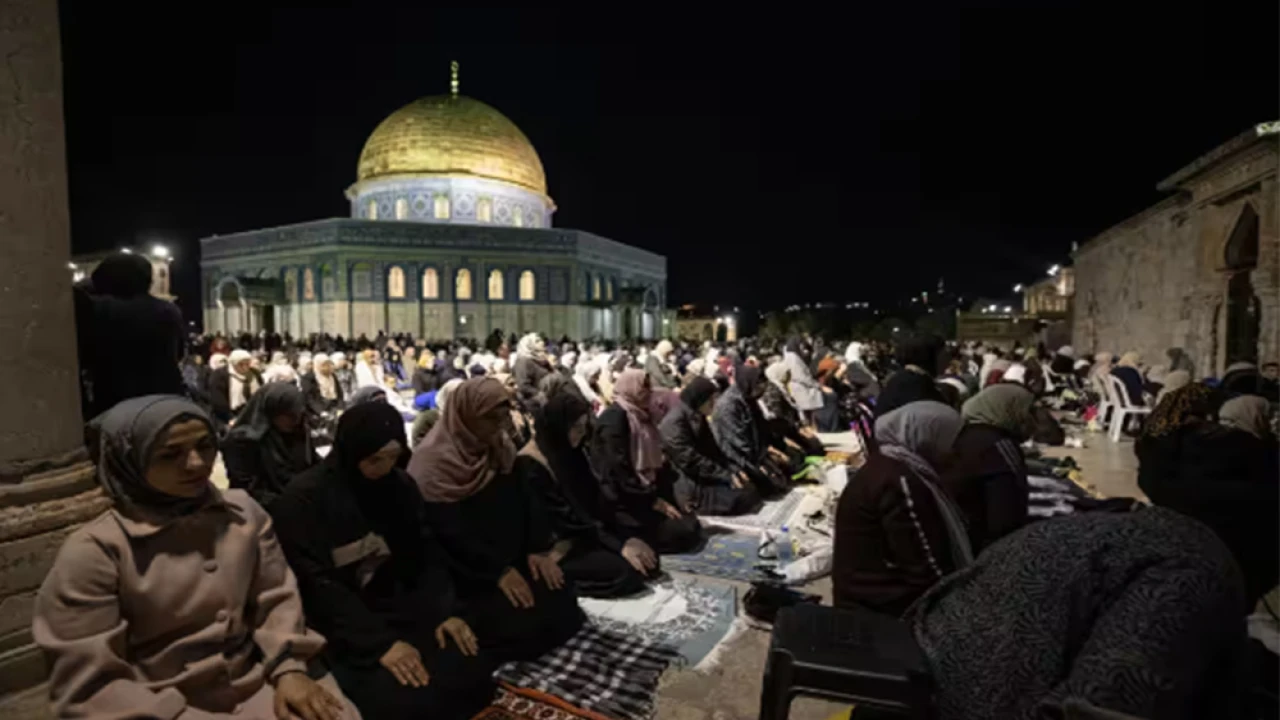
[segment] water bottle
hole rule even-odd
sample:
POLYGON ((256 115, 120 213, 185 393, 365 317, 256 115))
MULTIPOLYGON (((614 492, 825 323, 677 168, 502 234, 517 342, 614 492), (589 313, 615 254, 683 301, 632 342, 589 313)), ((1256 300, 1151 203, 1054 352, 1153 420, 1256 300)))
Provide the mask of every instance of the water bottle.
POLYGON ((784 525, 775 539, 776 547, 776 560, 780 566, 784 566, 795 559, 795 554, 793 544, 793 540, 788 527, 784 525))

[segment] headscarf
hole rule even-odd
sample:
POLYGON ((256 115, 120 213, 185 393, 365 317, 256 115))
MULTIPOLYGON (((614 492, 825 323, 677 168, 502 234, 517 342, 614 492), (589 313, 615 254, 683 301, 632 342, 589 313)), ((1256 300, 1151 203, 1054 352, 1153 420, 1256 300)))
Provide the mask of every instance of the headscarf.
POLYGON ((703 359, 704 360, 702 372, 709 378, 713 377, 719 370, 718 360, 720 353, 716 348, 712 347, 707 350, 707 352, 703 359))
POLYGON ((1012 363, 1003 373, 1000 379, 1003 382, 1007 382, 1021 384, 1026 384, 1027 367, 1021 363, 1012 363))
POLYGON ((859 363, 862 361, 861 356, 863 346, 862 343, 856 342, 850 342, 845 351, 845 358, 847 363, 859 363))
MULTIPOLYGON (((555 395, 569 387, 576 389, 576 385, 570 378, 559 372, 552 372, 543 376, 539 381, 537 387, 539 392, 544 399, 549 398, 555 395)), ((501 379, 506 385, 505 380, 509 375, 501 379)), ((497 374, 494 379, 498 379, 497 374)))
POLYGON ((528 333, 521 338, 517 345, 517 356, 530 358, 540 363, 546 364, 547 361, 546 356, 545 343, 540 336, 535 333, 528 333))
POLYGON ((763 392, 760 382, 761 372, 759 367, 743 364, 736 368, 734 379, 736 385, 748 403, 754 404, 759 399, 763 392))
POLYGON ((283 415, 295 415, 305 418, 305 398, 297 386, 290 383, 272 383, 265 386, 253 395, 237 416, 235 425, 229 432, 227 436, 257 442, 267 442, 273 455, 278 455, 276 459, 298 471, 304 470, 311 465, 311 452, 310 435, 305 426, 300 424, 297 432, 300 438, 305 438, 306 457, 304 463, 299 456, 303 453, 296 452, 274 428, 271 419, 283 415))
POLYGON ((150 261, 139 255, 121 252, 112 254, 103 259, 90 275, 94 293, 125 299, 147 294, 151 289, 153 268, 150 261))
POLYGON ((985 375, 982 383, 982 387, 986 387, 1002 380, 1005 373, 1013 364, 1010 360, 998 358, 992 362, 985 375))
POLYGON ((424 348, 419 355, 417 359, 417 367, 424 370, 430 370, 434 368, 436 358, 433 352, 428 349, 424 348))
POLYGON ((382 478, 369 479, 359 470, 360 463, 395 440, 404 449, 407 445, 403 420, 394 408, 384 403, 365 403, 344 413, 338 422, 332 450, 323 463, 331 482, 343 482, 350 490, 363 517, 373 531, 384 539, 389 547, 389 557, 384 558, 399 579, 410 587, 415 586, 425 559, 425 548, 421 534, 421 524, 411 497, 406 497, 405 492, 413 493, 395 467, 382 478))
POLYGON ((212 371, 228 366, 228 356, 225 354, 219 353, 215 353, 209 356, 208 368, 212 371))
POLYGON ((698 376, 703 375, 706 364, 704 358, 695 358, 689 362, 686 368, 686 374, 693 376, 698 376))
POLYGON ((1120 359, 1118 366, 1123 367, 1138 368, 1141 362, 1141 354, 1136 351, 1130 351, 1123 354, 1120 359))
POLYGON ((823 381, 832 376, 840 369, 840 361, 833 356, 827 355, 820 360, 818 364, 817 377, 818 381, 823 381))
POLYGON ((208 426, 211 437, 216 443, 212 422, 205 411, 184 397, 165 395, 149 395, 124 400, 91 421, 89 425, 89 443, 98 479, 105 493, 119 509, 129 514, 143 513, 169 518, 190 514, 211 500, 216 492, 210 483, 200 496, 193 498, 179 497, 160 492, 145 481, 146 472, 152 448, 170 426, 181 421, 198 420, 208 426))
POLYGON ((387 393, 385 389, 381 387, 371 385, 358 388, 351 396, 347 404, 347 408, 352 408, 358 405, 369 403, 381 400, 385 402, 387 398, 387 393))
POLYGON ((445 408, 447 400, 452 394, 465 380, 456 378, 446 381, 437 392, 435 402, 438 409, 443 412, 445 408))
POLYGON ((984 389, 964 403, 961 412, 964 422, 989 425, 1005 430, 1020 439, 1030 437, 1034 429, 1034 418, 1032 412, 1035 401, 1035 395, 1026 388, 1018 385, 999 383, 984 389))
POLYGON ((409 465, 409 473, 414 479, 424 499, 430 502, 452 503, 466 499, 483 489, 497 476, 509 472, 515 459, 516 451, 507 432, 495 432, 484 438, 476 430, 476 419, 511 401, 510 394, 500 382, 490 377, 463 381, 451 394, 448 404, 443 407, 440 420, 414 452, 409 465))
POLYGON ((657 343, 652 353, 661 361, 666 363, 668 356, 672 351, 674 349, 672 344, 669 340, 663 339, 657 343))
POLYGON ((650 421, 655 425, 660 424, 667 414, 680 404, 680 395, 677 391, 665 388, 652 388, 650 395, 650 421))
POLYGON ((775 386, 780 390, 790 403, 794 404, 794 400, 791 397, 787 385, 790 379, 790 370, 784 362, 780 361, 770 364, 765 370, 765 375, 769 382, 775 386))
POLYGON ((562 353, 559 359, 560 365, 568 370, 572 370, 576 363, 577 359, 577 354, 571 351, 562 353))
POLYGON ((953 445, 962 427, 962 418, 954 409, 943 403, 931 400, 920 400, 906 404, 879 417, 875 423, 875 435, 880 453, 906 465, 921 479, 933 496, 943 518, 949 536, 953 560, 958 570, 972 563, 972 552, 961 512, 939 484, 937 468, 942 462, 953 445))
POLYGON ((1269 418, 1270 406, 1265 398, 1255 395, 1243 395, 1231 399, 1224 403, 1218 413, 1220 424, 1247 432, 1260 439, 1265 439, 1271 436, 1272 432, 1269 418))
POLYGON ((335 352, 330 355, 330 359, 334 364, 336 369, 345 367, 345 354, 341 352, 335 352))
POLYGON ((1166 350, 1166 355, 1170 361, 1169 368, 1172 371, 1182 370, 1190 374, 1194 374, 1194 363, 1184 350, 1179 347, 1173 347, 1166 350))
POLYGON ((1095 355, 1095 363, 1090 375, 1100 375, 1104 376, 1109 375, 1112 367, 1114 355, 1108 351, 1102 351, 1095 355))
POLYGON ((594 403, 599 400, 598 395, 592 387, 592 379, 602 371, 599 365, 594 359, 585 359, 576 366, 573 380, 583 398, 589 403, 594 403))
POLYGON ((239 363, 245 360, 252 360, 253 356, 248 352, 242 349, 235 349, 230 354, 228 362, 234 375, 237 372, 235 366, 239 363))
POLYGON ((695 377, 679 394, 680 400, 691 409, 697 411, 709 400, 715 395, 718 389, 713 381, 703 377, 695 377))
POLYGON ((1068 345, 1063 345, 1056 352, 1056 354, 1067 358, 1074 359, 1076 353, 1073 347, 1068 345))
POLYGON ((650 390, 644 385, 648 375, 641 369, 627 369, 622 372, 614 386, 614 402, 625 411, 630 429, 630 453, 632 464, 638 476, 646 483, 653 484, 656 480, 657 472, 663 464, 663 458, 659 434, 650 416, 650 390))
POLYGON ((1183 427, 1212 418, 1218 405, 1219 395, 1208 387, 1200 384, 1191 384, 1170 393, 1153 409, 1143 427, 1142 435, 1146 437, 1161 437, 1172 434, 1183 427))

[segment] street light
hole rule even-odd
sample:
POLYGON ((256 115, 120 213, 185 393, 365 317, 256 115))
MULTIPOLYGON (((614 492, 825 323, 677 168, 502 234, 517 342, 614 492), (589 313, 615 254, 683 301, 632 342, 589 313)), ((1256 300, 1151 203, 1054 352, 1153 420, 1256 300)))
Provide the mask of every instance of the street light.
POLYGON ((161 244, 156 244, 152 246, 151 255, 156 258, 162 259, 166 259, 170 257, 170 253, 167 247, 161 244))
POLYGON ((1060 266, 1058 264, 1054 264, 1049 268, 1048 273, 1049 276, 1056 276, 1060 270, 1060 266))
POLYGON ((68 262, 68 268, 73 271, 77 270, 77 265, 73 262, 68 262))
POLYGON ((1011 313, 1013 308, 1009 306, 1005 306, 1004 308, 1004 312, 1007 313, 1011 313))
POLYGON ((1022 292, 1023 288, 1023 284, 1015 284, 1013 287, 1013 292, 1017 293, 1022 292))
POLYGON ((125 248, 121 248, 121 252, 125 254, 132 254, 132 250, 127 247, 123 247, 125 248))

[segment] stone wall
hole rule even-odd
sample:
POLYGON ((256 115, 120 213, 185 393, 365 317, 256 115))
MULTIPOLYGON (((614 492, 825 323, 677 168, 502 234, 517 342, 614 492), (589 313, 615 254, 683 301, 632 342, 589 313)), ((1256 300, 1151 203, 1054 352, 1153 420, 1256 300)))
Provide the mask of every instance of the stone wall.
POLYGON ((1196 364, 1197 374, 1206 376, 1221 373, 1227 364, 1226 309, 1228 273, 1225 258, 1226 242, 1247 207, 1259 215, 1258 266, 1250 274, 1260 309, 1258 356, 1264 361, 1280 359, 1280 238, 1277 205, 1277 143, 1275 137, 1259 137, 1251 131, 1228 142, 1160 184, 1161 189, 1174 193, 1166 200, 1100 234, 1076 252, 1072 343, 1079 353, 1139 351, 1150 366, 1166 362, 1165 351, 1173 346, 1185 349, 1196 364))

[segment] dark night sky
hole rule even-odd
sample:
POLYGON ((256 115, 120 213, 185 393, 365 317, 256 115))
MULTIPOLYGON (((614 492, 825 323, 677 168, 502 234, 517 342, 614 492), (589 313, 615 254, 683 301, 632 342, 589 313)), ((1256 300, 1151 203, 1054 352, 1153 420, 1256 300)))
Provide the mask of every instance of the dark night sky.
POLYGON ((134 10, 121 3, 62 0, 63 46, 74 250, 85 251, 161 238, 178 247, 179 294, 191 296, 198 237, 349 214, 345 198, 364 139, 384 116, 419 96, 447 92, 449 59, 462 62, 462 92, 496 106, 530 136, 546 168, 558 226, 582 228, 667 255, 670 299, 768 308, 797 301, 885 299, 933 287, 939 275, 965 293, 1002 293, 1067 257, 1071 245, 1157 200, 1156 181, 1257 122, 1280 118, 1276 2, 1088 6, 1068 3, 948 4, 940 10, 912 2, 909 13, 858 3, 837 10, 768 3, 713 14, 683 5, 628 15, 614 3, 598 14, 548 9, 437 10, 413 2, 411 10, 365 3, 355 10, 305 10, 180 3, 134 10))

